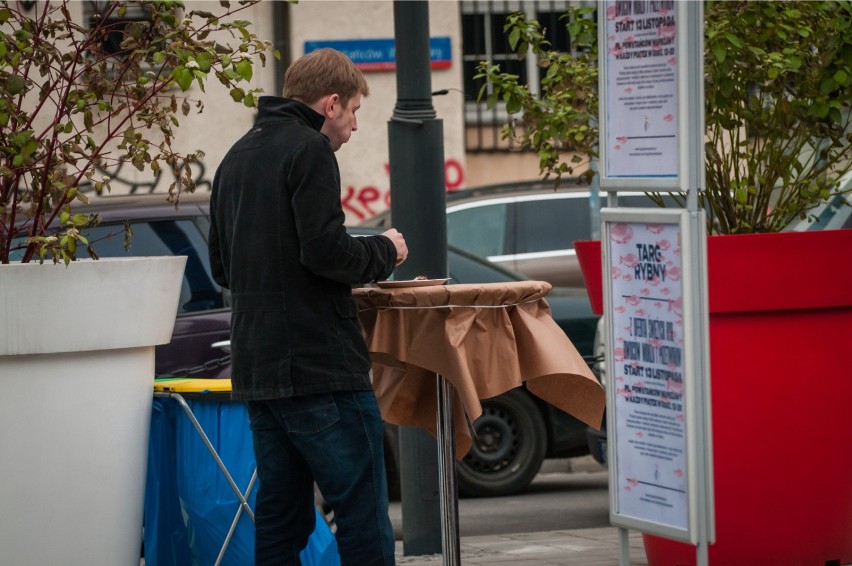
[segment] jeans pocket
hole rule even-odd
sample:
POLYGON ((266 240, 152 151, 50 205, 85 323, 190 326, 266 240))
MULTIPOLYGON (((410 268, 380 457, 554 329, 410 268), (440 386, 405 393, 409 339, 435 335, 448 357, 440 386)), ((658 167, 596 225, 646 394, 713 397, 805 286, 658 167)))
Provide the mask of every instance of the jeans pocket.
POLYGON ((254 430, 257 428, 262 427, 264 423, 260 420, 269 415, 269 410, 265 407, 265 403, 262 401, 246 401, 246 405, 249 423, 251 429, 254 430))
POLYGON ((290 433, 302 435, 314 435, 336 424, 340 419, 338 408, 332 395, 332 393, 295 397, 287 400, 289 407, 283 414, 283 418, 290 433))

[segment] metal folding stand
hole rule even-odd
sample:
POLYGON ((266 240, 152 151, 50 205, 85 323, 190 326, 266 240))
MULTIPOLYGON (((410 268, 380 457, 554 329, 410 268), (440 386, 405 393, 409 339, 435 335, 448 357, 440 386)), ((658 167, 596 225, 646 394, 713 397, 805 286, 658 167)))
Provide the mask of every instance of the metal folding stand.
POLYGON ((236 529, 243 510, 254 523, 255 516, 248 502, 248 498, 255 484, 257 477, 257 471, 255 467, 245 492, 241 491, 199 422, 191 408, 181 394, 171 388, 181 383, 205 381, 213 382, 210 387, 217 386, 212 390, 221 391, 230 390, 230 380, 177 380, 155 385, 154 397, 171 398, 178 402, 196 430, 235 494, 239 500, 239 506, 218 555, 215 566, 219 566, 221 563, 236 529), (227 385, 227 389, 222 388, 227 385))

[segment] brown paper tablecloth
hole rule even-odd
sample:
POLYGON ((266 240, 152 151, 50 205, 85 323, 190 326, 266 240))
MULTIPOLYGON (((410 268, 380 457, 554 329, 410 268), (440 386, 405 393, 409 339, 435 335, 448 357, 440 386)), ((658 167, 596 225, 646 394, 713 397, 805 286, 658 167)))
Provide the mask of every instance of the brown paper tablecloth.
POLYGON ((465 418, 473 421, 482 414, 480 400, 496 396, 526 382, 527 390, 597 429, 601 426, 605 404, 604 391, 577 350, 553 319, 545 297, 552 286, 538 280, 502 283, 446 285, 387 289, 375 288, 355 288, 352 293, 359 305, 360 319, 373 363, 373 384, 384 419, 392 424, 421 427, 436 435, 437 388, 434 374, 441 374, 455 389, 456 457, 461 459, 472 444, 465 418))

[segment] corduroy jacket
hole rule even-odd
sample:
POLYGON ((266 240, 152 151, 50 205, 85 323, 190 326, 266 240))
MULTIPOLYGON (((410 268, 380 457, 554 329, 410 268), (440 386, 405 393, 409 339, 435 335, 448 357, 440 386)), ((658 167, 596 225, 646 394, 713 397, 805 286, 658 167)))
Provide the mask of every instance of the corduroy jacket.
POLYGON ((260 98, 255 125, 228 151, 215 174, 211 196, 210 263, 216 281, 231 292, 232 398, 244 400, 270 399, 345 390, 370 389, 369 372, 371 365, 351 294, 351 285, 388 278, 396 263, 396 250, 391 240, 383 236, 353 237, 346 233, 340 197, 340 176, 337 161, 327 138, 320 131, 325 117, 300 102, 267 95, 260 98))

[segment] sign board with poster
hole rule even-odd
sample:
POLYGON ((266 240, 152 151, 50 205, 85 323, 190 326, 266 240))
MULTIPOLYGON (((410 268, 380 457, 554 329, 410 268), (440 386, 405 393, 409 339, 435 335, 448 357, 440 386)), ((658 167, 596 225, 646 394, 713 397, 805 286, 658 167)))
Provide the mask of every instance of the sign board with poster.
POLYGON ((672 0, 609 0, 602 3, 604 17, 599 28, 600 62, 601 121, 600 130, 601 187, 605 190, 615 186, 621 189, 652 187, 656 190, 683 190, 679 177, 679 168, 683 158, 684 120, 679 111, 680 82, 684 74, 680 68, 679 31, 680 2, 672 0))
POLYGON ((601 210, 606 333, 608 458, 610 463, 610 521, 620 529, 621 566, 629 564, 627 528, 696 545, 696 564, 709 565, 708 545, 715 540, 715 529, 706 264, 706 215, 697 196, 704 186, 704 19, 702 2, 679 0, 599 0, 600 187, 609 193, 609 207, 601 210), (618 208, 618 191, 685 192, 687 208, 666 210, 618 208))
POLYGON ((703 340, 700 333, 692 333, 700 318, 695 299, 702 285, 691 258, 693 246, 705 246, 706 238, 695 236, 704 232, 692 229, 689 210, 606 208, 601 212, 603 227, 604 279, 608 381, 607 394, 610 470, 611 524, 694 543, 698 540, 697 528, 704 517, 699 515, 706 478, 705 462, 700 461, 705 417, 710 411, 701 374, 703 340))

